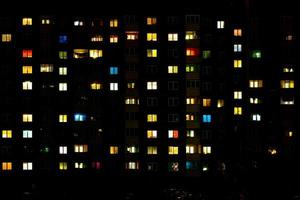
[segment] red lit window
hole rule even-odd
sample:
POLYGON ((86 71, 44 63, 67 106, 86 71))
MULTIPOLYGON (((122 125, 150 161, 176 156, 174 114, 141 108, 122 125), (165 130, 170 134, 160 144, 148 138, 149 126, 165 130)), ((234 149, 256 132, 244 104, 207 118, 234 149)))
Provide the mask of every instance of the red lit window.
POLYGON ((186 56, 198 56, 199 54, 199 49, 197 48, 187 48, 186 51, 186 56))
POLYGON ((169 130, 168 133, 168 138, 173 138, 177 139, 179 136, 179 131, 177 130, 169 130))
POLYGON ((30 49, 26 49, 22 51, 22 57, 25 58, 32 58, 32 50, 30 49))
POLYGON ((96 169, 100 169, 100 162, 92 162, 92 168, 96 169))

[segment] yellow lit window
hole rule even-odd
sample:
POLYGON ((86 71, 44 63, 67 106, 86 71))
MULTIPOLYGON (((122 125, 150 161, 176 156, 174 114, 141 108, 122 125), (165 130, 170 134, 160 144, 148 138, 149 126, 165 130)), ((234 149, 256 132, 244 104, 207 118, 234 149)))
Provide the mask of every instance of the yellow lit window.
POLYGON ((157 130, 147 130, 147 138, 157 138, 157 130))
POLYGON ((284 73, 293 73, 294 71, 293 67, 284 67, 283 70, 284 73))
POLYGON ((147 90, 157 90, 157 83, 155 80, 154 82, 150 81, 152 82, 148 81, 147 84, 147 90))
POLYGON ((210 98, 206 98, 202 100, 202 103, 203 107, 210 107, 211 105, 211 99, 210 98))
POLYGON ((53 64, 41 64, 40 67, 40 72, 53 72, 54 69, 53 64))
POLYGON ((88 145, 84 144, 75 144, 74 147, 74 152, 77 153, 84 153, 88 152, 88 145))
POLYGON ((147 149, 147 154, 150 155, 156 155, 157 153, 157 146, 148 146, 147 149))
POLYGON ((194 145, 186 145, 186 154, 192 154, 196 153, 195 150, 196 149, 194 145))
POLYGON ((187 105, 191 104, 192 105, 196 103, 196 98, 186 98, 186 103, 187 105))
POLYGON ((195 119, 195 115, 193 114, 186 114, 186 121, 194 121, 195 119))
POLYGON ((32 66, 22 66, 22 74, 32 74, 32 66))
POLYGON ((211 146, 203 146, 203 152, 202 150, 203 154, 211 154, 211 146))
POLYGON ((242 107, 234 107, 234 115, 242 115, 242 107))
POLYGON ((59 75, 67 75, 67 67, 59 67, 59 75))
POLYGON ((128 83, 127 84, 127 88, 130 89, 134 89, 135 87, 135 82, 130 82, 128 83))
POLYGON ((293 137, 293 131, 288 131, 288 137, 293 137))
POLYGON ((196 31, 186 31, 185 38, 185 40, 191 40, 198 39, 196 31))
POLYGON ((118 35, 110 35, 110 43, 118 43, 118 35))
POLYGON ((118 146, 110 146, 110 154, 118 154, 118 146))
POLYGON ((59 51, 59 59, 67 59, 67 51, 59 51))
POLYGON ((157 18, 155 17, 147 17, 147 25, 155 25, 157 22, 157 18))
POLYGON ((179 150, 178 146, 168 146, 168 154, 171 155, 178 155, 178 148, 179 150))
POLYGON ((234 68, 242 68, 242 60, 234 60, 234 68))
POLYGON ((98 90, 102 89, 102 84, 95 82, 90 84, 90 89, 93 90, 98 90))
POLYGON ((168 33, 168 41, 178 41, 178 33, 168 33))
POLYGON ((62 123, 66 123, 67 121, 67 115, 65 114, 60 114, 59 117, 59 122, 62 123))
POLYGON ((168 66, 168 73, 171 74, 177 74, 178 72, 178 66, 168 66))
POLYGON ((136 170, 139 169, 139 162, 126 162, 126 166, 125 164, 126 169, 132 170, 136 170))
POLYGON ((101 35, 95 35, 93 36, 92 36, 90 40, 92 41, 90 42, 102 42, 103 40, 103 36, 101 35))
POLYGON ((126 34, 126 39, 129 40, 137 40, 138 38, 138 32, 136 31, 127 31, 126 34))
POLYGON ((238 37, 242 36, 242 29, 234 29, 233 32, 234 36, 238 37))
POLYGON ((242 91, 234 91, 234 99, 242 99, 242 91))
POLYGON ((44 25, 49 25, 51 21, 49 20, 51 19, 45 18, 41 20, 41 23, 44 25))
POLYGON ((147 114, 147 122, 157 122, 157 114, 147 114))
POLYGON ((67 170, 68 166, 67 162, 59 162, 59 170, 67 170))
POLYGON ((81 59, 86 58, 89 56, 89 52, 88 49, 73 49, 73 58, 77 59, 81 59))
POLYGON ((217 102, 217 108, 225 107, 224 106, 224 100, 222 99, 218 99, 217 102))
POLYGON ((12 162, 2 162, 2 170, 7 170, 8 171, 12 170, 12 162))
POLYGON ((2 130, 2 138, 12 138, 12 130, 2 130))
POLYGON ((10 34, 2 34, 2 35, 1 39, 2 37, 1 41, 4 42, 11 42, 12 38, 12 35, 10 34))
POLYGON ((249 80, 249 87, 252 88, 262 88, 263 86, 263 80, 249 80))
POLYGON ((147 41, 157 41, 157 33, 147 33, 147 41))
POLYGON ((269 148, 268 151, 269 154, 272 155, 276 155, 277 153, 277 152, 276 148, 269 148))
POLYGON ((294 88, 294 80, 281 80, 280 83, 281 88, 287 89, 288 88, 294 88))
POLYGON ((22 122, 32 122, 33 120, 33 115, 31 114, 23 114, 22 117, 22 122))
POLYGON ((25 26, 31 26, 32 24, 32 18, 22 18, 22 25, 25 26))
POLYGON ((118 27, 118 19, 111 19, 110 22, 110 26, 111 28, 115 28, 118 27))
POLYGON ((103 54, 102 50, 94 49, 90 49, 89 52, 89 57, 94 59, 99 58, 103 56, 103 54))
POLYGON ((125 104, 130 105, 139 104, 139 99, 131 98, 125 98, 125 104))
POLYGON ((157 49, 147 49, 147 57, 157 57, 157 49))

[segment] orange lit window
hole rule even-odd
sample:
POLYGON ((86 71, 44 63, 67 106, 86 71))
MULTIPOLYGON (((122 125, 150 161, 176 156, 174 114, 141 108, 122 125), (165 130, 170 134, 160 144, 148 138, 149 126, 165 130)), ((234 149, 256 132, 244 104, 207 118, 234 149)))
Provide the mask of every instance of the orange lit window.
POLYGON ((210 107, 211 105, 211 99, 206 98, 202 100, 202 103, 203 107, 210 107))
POLYGON ((12 162, 2 162, 2 170, 12 170, 12 162))
POLYGON ((147 25, 154 25, 158 22, 157 21, 156 17, 147 17, 147 25))
POLYGON ((186 51, 186 56, 198 56, 199 54, 199 49, 197 48, 187 48, 186 51))
POLYGON ((26 49, 22 51, 22 57, 25 58, 32 58, 32 50, 30 49, 26 49))
POLYGON ((179 131, 177 130, 168 130, 168 138, 173 138, 177 139, 179 136, 179 131))
POLYGON ((118 43, 118 35, 110 35, 110 43, 118 43))
POLYGON ((118 146, 110 146, 110 154, 118 154, 118 146))
POLYGON ((240 36, 238 37, 242 36, 242 29, 234 29, 234 36, 240 36))

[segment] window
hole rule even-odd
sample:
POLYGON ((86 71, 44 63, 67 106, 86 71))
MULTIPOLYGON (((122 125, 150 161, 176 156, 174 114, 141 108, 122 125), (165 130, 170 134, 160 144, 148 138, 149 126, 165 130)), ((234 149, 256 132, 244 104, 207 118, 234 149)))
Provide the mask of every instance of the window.
POLYGON ((49 18, 44 18, 41 20, 41 24, 44 25, 49 25, 51 21, 49 18))
POLYGON ((242 115, 242 107, 234 107, 234 115, 242 115))
POLYGON ((94 82, 90 84, 90 89, 93 90, 99 90, 103 88, 102 85, 102 84, 95 82, 94 82))
POLYGON ((263 80, 249 80, 249 87, 252 88, 262 88, 263 86, 263 80))
POLYGON ((168 146, 168 154, 171 155, 178 155, 178 148, 179 150, 178 146, 168 146))
POLYGON ((283 72, 286 73, 293 73, 294 71, 293 67, 287 66, 288 67, 283 67, 283 72))
POLYGON ((32 58, 32 50, 30 49, 26 49, 22 50, 22 58, 32 58))
POLYGON ((147 41, 157 41, 157 33, 147 33, 147 41))
POLYGON ((102 42, 103 40, 103 36, 101 35, 95 35, 91 37, 90 41, 93 42, 102 42))
POLYGON ((33 163, 31 162, 23 162, 23 170, 25 171, 29 170, 27 171, 32 170, 33 170, 33 163))
POLYGON ((157 146, 148 146, 147 149, 147 154, 150 155, 156 155, 157 153, 157 146))
POLYGON ((67 146, 59 146, 59 154, 67 154, 67 146))
POLYGON ((73 26, 83 26, 84 24, 85 23, 81 20, 75 20, 73 24, 75 25, 73 26))
POLYGON ((280 83, 280 87, 284 89, 293 88, 294 88, 294 80, 281 80, 280 83))
POLYGON ((32 66, 22 66, 22 74, 32 74, 32 66))
POLYGON ((168 33, 168 41, 178 41, 178 33, 168 33))
POLYGON ((67 75, 67 67, 59 67, 59 75, 67 75))
POLYGON ((234 91, 234 99, 242 99, 242 91, 234 91))
POLYGON ((77 169, 82 169, 87 168, 87 164, 83 162, 75 162, 74 164, 74 168, 77 169))
POLYGON ((59 162, 59 170, 67 170, 67 165, 68 167, 67 163, 68 162, 59 162))
POLYGON ((237 37, 241 37, 242 35, 242 29, 234 29, 233 31, 233 35, 237 37))
POLYGON ((33 137, 32 132, 32 130, 24 130, 22 131, 23 133, 23 138, 32 138, 33 137))
POLYGON ((287 35, 285 38, 286 41, 292 41, 293 39, 293 35, 287 35))
POLYGON ((138 98, 134 99, 136 98, 125 98, 125 104, 128 105, 133 105, 137 104, 138 106, 139 102, 139 99, 138 98))
POLYGON ((259 114, 252 114, 251 117, 252 121, 261 121, 261 115, 259 114))
POLYGON ((30 81, 24 81, 22 84, 22 89, 25 90, 32 90, 32 82, 30 81))
POLYGON ((110 43, 118 43, 118 35, 110 35, 110 43))
POLYGON ((31 114, 23 114, 22 117, 22 122, 32 122, 33 120, 33 115, 31 114))
POLYGON ((260 104, 261 103, 261 99, 260 99, 256 97, 250 97, 249 102, 250 100, 250 104, 260 104))
POLYGON ((1 39, 2 37, 1 41, 4 42, 11 42, 12 38, 12 35, 10 34, 2 34, 1 39))
POLYGON ((289 137, 293 137, 293 131, 287 131, 288 138, 289 137))
POLYGON ((240 44, 234 44, 234 52, 242 52, 242 45, 240 44))
POLYGON ((171 74, 177 74, 178 72, 178 66, 168 66, 168 73, 171 74))
POLYGON ((81 59, 86 58, 89 56, 89 52, 88 49, 73 49, 73 58, 77 59, 81 59))
POLYGON ((186 121, 194 121, 195 119, 195 114, 186 114, 186 121))
POLYGON ((222 99, 218 99, 217 102, 217 108, 225 107, 224 106, 224 100, 222 99))
POLYGON ((59 51, 59 59, 65 60, 66 58, 67 60, 67 51, 59 51))
POLYGON ((202 149, 203 154, 211 154, 211 146, 203 146, 203 151, 202 149))
POLYGON ((195 137, 195 130, 187 130, 186 132, 186 136, 191 138, 195 137))
POLYGON ((102 50, 94 49, 90 49, 89 52, 89 57, 95 59, 99 58, 103 56, 103 54, 102 50))
POLYGON ((290 96, 286 96, 288 97, 281 97, 280 100, 280 104, 283 105, 294 105, 294 97, 290 96))
POLYGON ((234 60, 234 68, 242 68, 242 60, 234 60))
POLYGON ((130 82, 128 83, 127 84, 127 88, 130 89, 134 89, 135 87, 135 82, 130 82))
POLYGON ((186 31, 185 38, 185 40, 191 40, 198 39, 197 32, 195 31, 186 31))
POLYGON ((68 39, 67 35, 60 35, 59 38, 59 43, 62 44, 66 44, 68 40, 68 39))
POLYGON ((12 138, 12 130, 2 130, 2 138, 12 138))
POLYGON ((109 23, 111 28, 115 28, 118 27, 118 19, 110 19, 110 23, 109 23))
POLYGON ((2 170, 4 171, 8 171, 12 170, 12 162, 2 162, 2 170))
POLYGON ((126 31, 126 39, 129 40, 137 40, 138 38, 138 33, 140 32, 136 31, 126 31))
POLYGON ((168 171, 171 172, 178 172, 179 170, 179 163, 177 162, 169 162, 168 165, 168 171))
POLYGON ((203 114, 205 115, 202 115, 202 122, 205 123, 211 123, 212 119, 211 121, 211 115, 207 114, 203 114))
POLYGON ((67 115, 65 114, 59 114, 59 123, 66 123, 67 121, 67 115))
POLYGON ((77 153, 84 153, 88 152, 88 145, 84 144, 75 144, 74 147, 74 152, 77 153))
POLYGON ((117 75, 118 73, 118 67, 110 67, 110 75, 117 75))
POLYGON ((40 67, 40 72, 43 72, 41 73, 46 72, 53 72, 54 66, 53 68, 53 64, 41 64, 40 67))
POLYGON ((126 149, 128 153, 138 153, 139 151, 138 147, 136 146, 127 146, 127 148, 126 149))
POLYGON ((157 138, 157 130, 147 130, 147 137, 148 139, 153 138, 157 138))
POLYGON ((198 71, 198 65, 188 64, 186 66, 186 72, 194 72, 198 71))
POLYGON ((199 54, 199 49, 197 48, 186 48, 186 56, 198 56, 199 54))
POLYGON ((225 25, 225 22, 223 21, 217 21, 217 29, 224 29, 225 25))
POLYGON ((125 167, 126 169, 131 170, 135 170, 139 169, 139 162, 126 162, 125 167))
POLYGON ((211 99, 209 98, 204 98, 206 99, 202 99, 202 106, 205 107, 210 107, 211 105, 211 99))
POLYGON ((110 83, 110 91, 118 91, 118 83, 110 83))
POLYGON ((251 57, 256 59, 260 59, 261 57, 261 51, 259 50, 253 50, 251 54, 251 57))
POLYGON ((59 91, 67 91, 67 83, 59 83, 59 91))
POLYGON ((157 49, 147 49, 147 57, 157 57, 157 49))
POLYGON ((147 17, 147 25, 155 25, 157 22, 157 18, 155 17, 147 17))
POLYGON ((207 59, 211 57, 211 51, 209 50, 204 50, 202 54, 203 54, 203 59, 207 59))
POLYGON ((177 113, 169 113, 168 116, 168 122, 170 123, 174 123, 179 122, 179 114, 177 113))
POLYGON ((110 146, 110 154, 118 154, 118 146, 110 146))
POLYGON ((168 138, 172 138, 177 139, 179 136, 179 131, 177 130, 168 130, 168 138))
POLYGON ((32 18, 22 18, 22 25, 25 26, 31 26, 32 24, 32 18))
POLYGON ((196 104, 196 98, 186 98, 186 104, 188 105, 192 105, 196 104))
POLYGON ((147 122, 157 122, 157 114, 147 114, 147 122))
POLYGON ((195 146, 193 145, 186 145, 186 154, 192 154, 196 153, 195 150, 195 146))
POLYGON ((156 81, 154 82, 149 82, 148 80, 147 85, 147 90, 157 90, 157 82, 156 81))
POLYGON ((86 121, 87 116, 85 115, 87 114, 75 113, 74 116, 74 121, 83 122, 81 121, 86 121))

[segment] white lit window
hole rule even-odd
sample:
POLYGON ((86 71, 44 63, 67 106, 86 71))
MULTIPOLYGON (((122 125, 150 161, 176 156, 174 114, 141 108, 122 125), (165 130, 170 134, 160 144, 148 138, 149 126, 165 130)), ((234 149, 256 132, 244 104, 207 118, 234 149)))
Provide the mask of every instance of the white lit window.
POLYGON ((195 152, 195 146, 193 145, 186 145, 186 154, 194 154, 195 152))
POLYGON ((185 38, 185 40, 191 40, 198 39, 198 37, 196 31, 186 31, 185 38))
POLYGON ((263 86, 263 80, 249 80, 249 87, 252 88, 262 88, 263 86))
POLYGON ((186 98, 186 104, 188 105, 192 104, 192 105, 196 103, 196 98, 186 98))
POLYGON ((234 99, 242 99, 242 91, 234 91, 234 99))
POLYGON ((118 83, 110 83, 110 91, 118 91, 118 83))
POLYGON ((75 146, 74 144, 74 152, 77 153, 84 153, 88 152, 88 145, 84 144, 85 145, 80 145, 76 144, 75 146))
POLYGON ((89 57, 95 59, 99 58, 103 56, 102 50, 94 49, 90 49, 89 52, 89 57))
POLYGON ((178 33, 168 33, 168 41, 178 41, 178 33))
POLYGON ((128 153, 138 153, 139 151, 137 146, 128 146, 126 149, 128 153))
POLYGON ((172 138, 177 139, 179 136, 179 131, 177 130, 168 130, 168 138, 172 138))
POLYGON ((168 73, 171 74, 177 74, 178 72, 178 66, 168 66, 168 73))
POLYGON ((156 81, 154 82, 147 82, 147 90, 157 90, 157 82, 156 81))
POLYGON ((59 83, 59 91, 67 91, 67 83, 59 83))
POLYGON ((28 170, 32 170, 33 169, 33 165, 32 162, 23 162, 23 169, 24 171, 28 170))
POLYGON ((211 154, 211 146, 203 146, 203 152, 202 150, 203 154, 211 154))
POLYGON ((225 25, 225 22, 223 21, 217 21, 217 29, 224 29, 225 25))
POLYGON ((67 75, 67 67, 59 67, 59 75, 67 75))
POLYGON ((249 102, 250 100, 250 104, 258 104, 262 101, 258 98, 256 97, 250 97, 249 102))
POLYGON ((74 22, 74 26, 83 26, 84 24, 82 20, 75 20, 74 22))
POLYGON ((74 164, 74 168, 77 169, 83 169, 87 167, 87 165, 85 163, 81 162, 75 162, 74 164))
POLYGON ((127 162, 125 167, 127 168, 125 169, 135 170, 139 169, 139 163, 137 162, 127 162))
POLYGON ((259 114, 253 114, 251 115, 252 121, 261 121, 261 115, 259 114))
POLYGON ((234 44, 234 52, 242 52, 242 45, 240 44, 234 44))
POLYGON ((23 138, 32 138, 33 134, 32 136, 32 130, 24 130, 22 131, 23 133, 23 138))
POLYGON ((187 130, 186 134, 187 132, 187 137, 193 138, 194 136, 195 138, 195 131, 193 130, 187 130))
POLYGON ((24 81, 22 84, 22 89, 25 90, 32 90, 32 81, 24 81))
POLYGON ((59 154, 67 154, 67 146, 59 146, 59 154))

